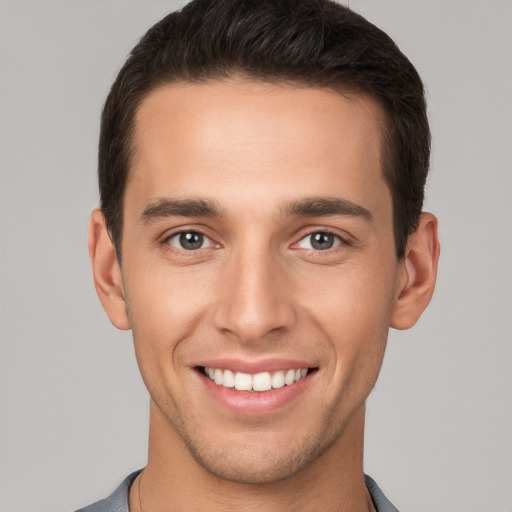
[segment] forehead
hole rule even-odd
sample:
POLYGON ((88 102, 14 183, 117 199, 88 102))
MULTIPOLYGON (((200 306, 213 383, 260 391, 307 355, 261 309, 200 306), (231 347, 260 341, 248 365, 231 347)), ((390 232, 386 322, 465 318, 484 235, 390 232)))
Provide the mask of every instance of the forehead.
POLYGON ((373 98, 360 94, 343 94, 327 89, 229 80, 198 84, 180 83, 164 85, 154 90, 142 102, 135 117, 132 169, 125 199, 131 196, 144 201, 167 195, 181 197, 212 194, 221 200, 223 194, 231 200, 236 195, 244 195, 246 201, 259 199, 270 192, 286 194, 291 200, 296 195, 338 195, 362 205, 389 193, 382 174, 381 155, 384 123, 381 109, 373 98))

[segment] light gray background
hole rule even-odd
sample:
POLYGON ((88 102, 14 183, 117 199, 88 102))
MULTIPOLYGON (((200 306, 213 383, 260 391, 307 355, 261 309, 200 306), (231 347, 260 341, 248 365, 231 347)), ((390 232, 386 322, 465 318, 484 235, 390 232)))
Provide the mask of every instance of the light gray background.
MULTIPOLYGON (((128 472, 144 465, 146 455, 148 398, 136 368, 130 335, 111 328, 94 293, 86 245, 88 214, 97 203, 95 159, 100 110, 109 87, 130 48, 151 24, 181 2, 149 0, 4 0, 0 2, 0 351, 0 512, 72 510, 106 495, 128 472)), ((351 6, 388 32, 416 65, 426 83, 434 142, 427 208, 439 216, 443 248, 438 287, 430 308, 412 332, 392 332, 381 378, 369 401, 365 470, 375 478, 396 505, 405 511, 511 512, 512 506, 512 83, 511 0, 388 0, 351 0, 351 6)))

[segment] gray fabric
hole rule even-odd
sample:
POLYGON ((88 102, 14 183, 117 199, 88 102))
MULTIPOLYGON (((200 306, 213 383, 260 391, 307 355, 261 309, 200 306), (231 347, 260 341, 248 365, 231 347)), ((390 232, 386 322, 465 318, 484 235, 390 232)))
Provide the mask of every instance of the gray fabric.
MULTIPOLYGON (((128 503, 128 492, 131 485, 140 472, 140 470, 129 475, 109 497, 92 504, 84 508, 78 510, 75 512, 129 512, 128 503)), ((365 481, 375 506, 378 512, 399 512, 388 500, 384 495, 374 480, 365 474, 365 481)))
POLYGON ((377 484, 372 478, 365 474, 365 479, 366 485, 371 496, 375 507, 378 512, 399 512, 397 508, 387 499, 377 484))
POLYGON ((75 512, 129 512, 128 501, 128 492, 132 483, 141 471, 141 469, 129 475, 117 488, 109 497, 94 503, 84 508, 78 510, 75 512))

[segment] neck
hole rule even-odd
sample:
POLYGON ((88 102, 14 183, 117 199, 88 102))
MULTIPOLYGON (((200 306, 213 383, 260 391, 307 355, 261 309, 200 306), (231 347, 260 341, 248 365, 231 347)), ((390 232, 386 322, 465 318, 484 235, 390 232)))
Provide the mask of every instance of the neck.
POLYGON ((129 499, 130 511, 137 512, 141 509, 154 512, 173 510, 201 511, 208 510, 236 511, 243 510, 248 512, 264 510, 268 512, 321 510, 332 510, 347 512, 374 510, 364 480, 363 466, 364 406, 357 411, 335 443, 306 468, 293 476, 277 482, 261 484, 250 484, 228 481, 211 473, 195 461, 181 439, 155 405, 151 403, 149 451, 147 466, 131 488, 129 499))

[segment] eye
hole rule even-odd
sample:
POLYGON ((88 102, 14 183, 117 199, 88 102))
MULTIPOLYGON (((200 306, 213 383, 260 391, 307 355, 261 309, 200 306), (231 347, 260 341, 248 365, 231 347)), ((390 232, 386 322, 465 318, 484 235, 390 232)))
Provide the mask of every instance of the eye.
POLYGON ((305 249, 320 251, 328 250, 341 244, 342 240, 340 237, 329 232, 325 232, 319 231, 310 234, 303 238, 297 243, 297 247, 305 249))
POLYGON ((212 246, 212 241, 207 237, 200 232, 192 231, 187 231, 178 233, 169 237, 166 241, 169 245, 181 250, 192 251, 201 249, 212 246))

